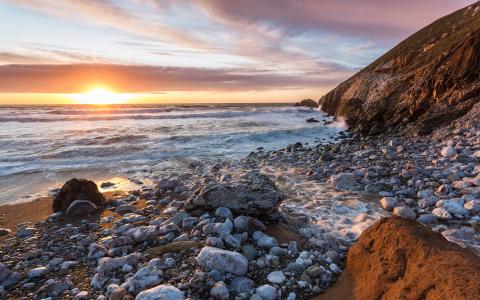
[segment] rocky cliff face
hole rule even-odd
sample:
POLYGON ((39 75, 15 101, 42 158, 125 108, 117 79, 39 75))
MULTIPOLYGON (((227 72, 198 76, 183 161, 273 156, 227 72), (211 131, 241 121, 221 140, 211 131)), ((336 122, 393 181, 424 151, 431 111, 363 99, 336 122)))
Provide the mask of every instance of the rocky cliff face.
POLYGON ((480 1, 470 6, 438 20, 411 36, 361 71, 321 98, 319 102, 325 112, 346 118, 349 125, 362 134, 376 134, 390 130, 401 130, 408 129, 420 134, 428 134, 434 129, 440 127, 465 114, 480 100, 480 1))

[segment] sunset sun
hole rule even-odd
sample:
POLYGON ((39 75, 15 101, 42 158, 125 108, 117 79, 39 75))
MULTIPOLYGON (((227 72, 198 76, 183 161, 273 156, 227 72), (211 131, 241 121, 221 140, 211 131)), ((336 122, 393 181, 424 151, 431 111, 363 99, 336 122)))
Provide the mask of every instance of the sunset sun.
POLYGON ((94 87, 83 93, 73 95, 74 100, 81 104, 95 104, 99 105, 116 104, 124 103, 132 97, 128 94, 117 93, 105 87, 94 87))

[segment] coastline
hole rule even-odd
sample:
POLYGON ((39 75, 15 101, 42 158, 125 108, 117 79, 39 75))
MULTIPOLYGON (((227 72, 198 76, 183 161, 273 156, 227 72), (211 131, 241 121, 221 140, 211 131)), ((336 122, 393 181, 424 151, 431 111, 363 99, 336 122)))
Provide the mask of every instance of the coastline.
MULTIPOLYGON (((173 256, 178 263, 181 259, 193 262, 192 267, 181 269, 187 272, 201 272, 194 262, 199 253, 201 244, 209 237, 215 240, 215 234, 208 233, 207 224, 228 224, 228 218, 218 216, 216 211, 197 207, 194 211, 200 210, 199 215, 187 209, 187 204, 207 186, 227 184, 239 185, 251 174, 263 174, 272 179, 283 196, 278 213, 256 216, 265 226, 261 231, 265 236, 273 238, 280 247, 290 247, 293 241, 301 254, 289 255, 272 264, 268 251, 260 250, 257 259, 252 261, 252 271, 248 271, 248 276, 253 279, 257 287, 271 285, 279 292, 294 293, 298 299, 327 299, 339 297, 353 297, 354 282, 345 269, 347 252, 362 232, 382 216, 393 214, 408 219, 416 219, 451 241, 474 250, 479 248, 472 233, 471 239, 465 238, 478 223, 479 217, 471 195, 479 192, 473 177, 479 173, 479 168, 463 169, 465 173, 444 174, 451 183, 438 179, 441 183, 433 185, 431 177, 436 174, 433 168, 446 172, 451 170, 450 164, 463 163, 468 166, 478 158, 472 157, 479 147, 476 128, 459 128, 453 126, 428 137, 411 137, 396 135, 362 138, 344 136, 343 141, 333 144, 310 147, 297 144, 275 151, 256 151, 234 164, 228 161, 200 164, 192 167, 187 174, 175 174, 162 177, 154 188, 146 187, 140 190, 107 196, 109 204, 100 216, 72 223, 74 227, 64 227, 66 222, 47 220, 51 199, 45 198, 32 202, 0 206, 0 212, 8 206, 10 217, 6 221, 12 229, 15 222, 37 222, 33 237, 42 245, 51 232, 87 228, 99 243, 105 238, 125 234, 118 231, 123 223, 133 229, 171 222, 178 216, 204 216, 207 225, 194 225, 193 230, 180 228, 150 242, 129 245, 127 254, 134 250, 142 252, 160 243, 181 243, 193 240, 198 246, 182 250, 173 256), (326 277, 313 277, 315 273, 292 273, 288 268, 288 264, 310 256, 316 267, 323 268, 326 277), (291 286, 272 283, 267 277, 279 269, 297 282, 291 286), (463 144, 456 143, 455 155, 444 157, 444 148, 452 144, 451 140, 462 140, 463 144), (437 208, 448 210, 457 209, 456 214, 452 211, 449 219, 440 219, 437 208), (365 198, 365 193, 384 197, 379 201, 365 198), (128 213, 118 213, 118 205, 128 207, 128 213), (463 209, 449 203, 463 201, 463 209), (435 200, 437 204, 425 205, 426 199, 435 200), (387 206, 390 200, 395 200, 394 207, 387 206), (419 178, 408 181, 401 177, 419 178), (455 196, 462 200, 448 201, 455 196), (441 135, 443 143, 436 142, 441 135), (474 143, 469 148, 464 143, 474 143), (20 215, 16 208, 23 210, 20 215), (468 153, 460 149, 467 148, 468 153)), ((91 285, 99 284, 95 267, 90 267, 88 242, 77 241, 85 246, 79 247, 60 236, 67 248, 75 246, 77 267, 63 274, 81 270, 83 275, 73 280, 73 286, 81 287, 95 296, 101 295, 105 282, 92 289, 91 285)), ((165 281, 184 288, 185 293, 195 298, 206 293, 203 289, 196 291, 186 278, 177 278, 167 272, 165 281)), ((34 280, 26 278, 23 284, 34 290, 41 288, 45 281, 40 278, 34 280)), ((0 251, 4 254, 10 242, 23 243, 23 238, 9 236, 0 251)), ((8 290, 11 297, 20 296, 20 290, 8 290)), ((25 248, 19 247, 15 255, 25 255, 25 248)), ((27 263, 22 270, 27 273, 32 264, 27 263)), ((66 289, 64 296, 68 298, 71 293, 66 289)), ((34 262, 38 265, 42 259, 36 258, 34 262)), ((224 277, 226 283, 232 278, 224 277)))

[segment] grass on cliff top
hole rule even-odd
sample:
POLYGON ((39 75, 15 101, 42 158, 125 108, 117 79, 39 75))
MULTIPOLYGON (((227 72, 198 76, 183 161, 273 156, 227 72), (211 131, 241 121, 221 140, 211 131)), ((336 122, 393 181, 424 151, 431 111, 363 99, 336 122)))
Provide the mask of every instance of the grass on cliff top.
POLYGON ((413 52, 419 53, 415 59, 416 65, 431 61, 431 59, 451 49, 452 46, 465 39, 468 33, 472 33, 480 30, 480 7, 478 10, 474 16, 472 16, 476 8, 480 6, 480 1, 477 2, 446 16, 439 19, 407 38, 364 69, 361 72, 371 70, 378 66, 398 57, 404 57, 413 52), (430 44, 433 40, 436 44, 429 51, 423 52, 424 47, 430 44), (442 39, 442 37, 446 32, 448 36, 442 39))

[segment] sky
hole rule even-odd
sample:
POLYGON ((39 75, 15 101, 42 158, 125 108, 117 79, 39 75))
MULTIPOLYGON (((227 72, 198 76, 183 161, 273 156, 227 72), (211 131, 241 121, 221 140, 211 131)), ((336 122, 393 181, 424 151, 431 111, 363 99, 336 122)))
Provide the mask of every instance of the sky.
POLYGON ((318 98, 371 62, 399 42, 436 19, 475 2, 459 0, 405 0, 401 1, 369 0, 118 0, 0 0, 0 104, 73 103, 102 96, 111 100, 120 99, 112 96, 112 92, 125 94, 121 101, 134 102, 203 102, 292 102, 304 98, 318 98))

